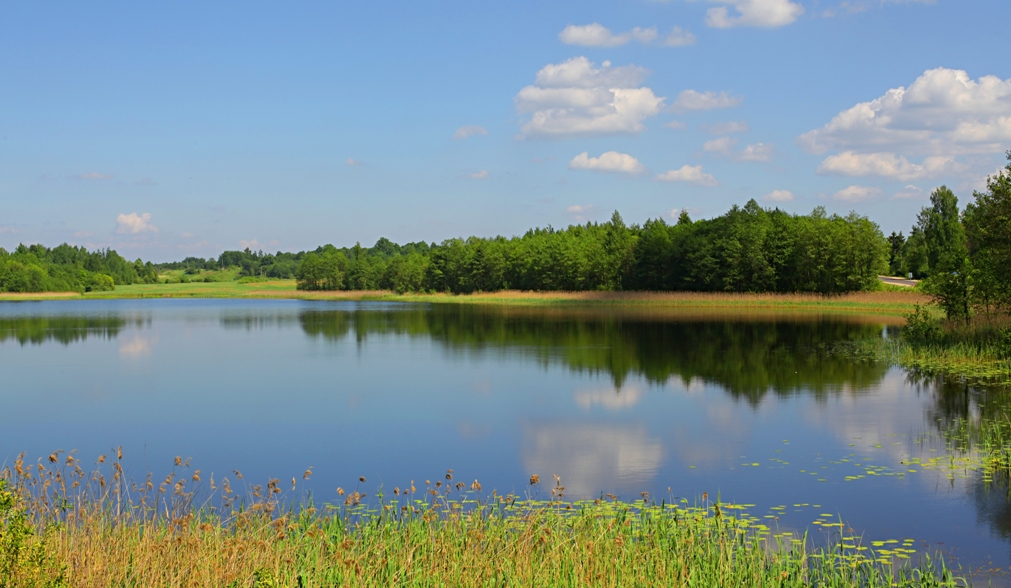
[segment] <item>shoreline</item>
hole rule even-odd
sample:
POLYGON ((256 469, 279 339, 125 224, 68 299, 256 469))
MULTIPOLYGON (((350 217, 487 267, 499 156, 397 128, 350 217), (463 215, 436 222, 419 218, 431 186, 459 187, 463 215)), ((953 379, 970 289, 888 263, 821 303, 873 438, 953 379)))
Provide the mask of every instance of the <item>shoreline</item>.
POLYGON ((388 291, 345 291, 317 292, 296 290, 292 280, 243 283, 231 282, 119 286, 115 291, 80 294, 71 292, 33 293, 0 293, 0 301, 144 299, 149 298, 292 299, 297 300, 372 301, 441 304, 464 304, 506 306, 584 308, 630 308, 660 310, 679 310, 782 311, 801 313, 864 314, 900 317, 912 311, 915 306, 928 304, 931 298, 918 292, 875 291, 829 296, 814 294, 756 294, 677 292, 545 292, 507 291, 458 295, 448 294, 398 294, 388 291))

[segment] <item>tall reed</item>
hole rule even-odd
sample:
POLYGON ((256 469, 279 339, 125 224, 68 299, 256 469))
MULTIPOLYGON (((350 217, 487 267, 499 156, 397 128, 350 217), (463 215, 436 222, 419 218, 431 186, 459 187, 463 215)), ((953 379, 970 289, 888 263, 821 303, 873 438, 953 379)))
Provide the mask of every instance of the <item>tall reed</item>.
MULTIPOLYGON (((120 453, 88 474, 73 455, 56 452, 46 462, 26 467, 21 457, 1 475, 7 489, 0 492, 12 506, 0 512, 5 530, 19 517, 33 529, 14 553, 4 542, 0 562, 13 562, 1 586, 148 587, 497 586, 964 586, 941 562, 924 556, 916 568, 865 548, 838 523, 838 536, 829 546, 814 548, 806 536, 776 533, 738 507, 704 499, 698 504, 649 500, 622 502, 611 496, 596 501, 567 501, 559 479, 545 500, 483 492, 479 483, 454 482, 452 471, 436 483, 412 484, 375 497, 339 490, 336 502, 320 505, 307 496, 297 505, 287 500, 277 478, 235 493, 228 478, 216 483, 178 458, 173 472, 158 484, 150 477, 140 485, 124 479, 120 453)), ((299 482, 292 479, 292 494, 299 491, 299 482)))

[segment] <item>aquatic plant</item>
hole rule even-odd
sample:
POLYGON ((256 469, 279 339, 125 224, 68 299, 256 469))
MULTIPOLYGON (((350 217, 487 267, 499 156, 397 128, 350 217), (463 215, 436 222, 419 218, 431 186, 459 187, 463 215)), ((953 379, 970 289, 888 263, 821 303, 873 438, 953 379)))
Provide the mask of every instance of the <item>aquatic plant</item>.
MULTIPOLYGON (((821 525, 839 528, 831 544, 817 548, 806 536, 776 532, 741 506, 712 501, 656 500, 645 493, 638 501, 622 501, 611 495, 588 501, 567 501, 561 480, 525 496, 486 494, 478 481, 458 482, 450 470, 441 480, 409 483, 369 498, 360 490, 337 489, 337 501, 319 504, 308 493, 293 501, 301 482, 292 478, 290 496, 276 477, 263 485, 247 485, 237 470, 231 477, 245 488, 237 493, 228 477, 216 482, 177 457, 171 473, 158 485, 150 475, 141 484, 125 479, 120 450, 112 460, 100 457, 93 472, 84 472, 74 454, 56 451, 44 462, 26 466, 21 455, 2 475, 11 501, 20 504, 21 520, 39 557, 36 567, 52 578, 65 577, 69 586, 633 586, 954 586, 967 584, 927 553, 913 566, 910 545, 865 546, 840 522, 821 525)), ((538 489, 542 480, 534 475, 530 483, 538 489)), ((44 586, 38 581, 17 586, 44 586)))

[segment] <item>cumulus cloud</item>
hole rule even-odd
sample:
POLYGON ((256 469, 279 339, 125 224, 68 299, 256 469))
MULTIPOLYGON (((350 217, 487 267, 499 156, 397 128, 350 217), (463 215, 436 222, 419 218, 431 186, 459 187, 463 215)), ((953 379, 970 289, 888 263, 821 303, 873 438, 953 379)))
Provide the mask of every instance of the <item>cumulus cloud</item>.
POLYGON ((114 174, 104 174, 97 172, 86 172, 73 177, 77 179, 88 180, 109 180, 114 178, 114 174))
POLYGON ((488 131, 484 127, 476 125, 469 125, 458 128, 455 132, 452 138, 456 140, 462 140, 475 135, 487 135, 488 131))
POLYGON ((877 198, 880 193, 880 189, 873 187, 869 187, 853 185, 839 191, 832 195, 832 199, 839 201, 853 203, 861 202, 877 198))
POLYGON ((345 162, 346 165, 354 167, 363 165, 363 162, 352 158, 348 158, 345 162))
POLYGON ((690 89, 680 92, 671 109, 678 111, 693 111, 723 109, 738 106, 742 101, 741 97, 732 96, 725 92, 712 92, 714 91, 700 92, 690 89))
POLYGON ((665 46, 673 47, 694 45, 697 41, 696 36, 690 32, 685 30, 678 26, 676 26, 667 34, 662 43, 665 46))
POLYGON ((719 135, 724 135, 742 133, 748 132, 750 129, 748 123, 745 121, 729 121, 725 122, 717 123, 708 127, 708 131, 712 134, 719 135))
POLYGON ((611 30, 595 22, 587 25, 569 25, 559 33, 559 38, 564 44, 594 47, 611 47, 623 45, 633 40, 646 44, 652 42, 658 35, 656 27, 646 28, 637 27, 630 31, 618 34, 614 34, 611 30))
POLYGON ((926 195, 926 191, 914 185, 908 185, 892 196, 895 199, 923 199, 926 195))
POLYGON ((764 200, 775 202, 789 202, 794 200, 794 195, 791 191, 787 190, 774 190, 774 191, 764 196, 764 200))
POLYGON ((613 173, 636 174, 642 173, 647 169, 636 158, 630 155, 613 151, 602 153, 599 157, 589 157, 588 152, 583 152, 572 159, 569 163, 569 169, 578 170, 591 170, 600 172, 613 173))
POLYGON ((486 170, 479 170, 481 171, 474 172, 468 175, 471 179, 480 180, 485 180, 490 178, 490 173, 486 170))
POLYGON ((158 233, 158 228, 151 223, 152 214, 148 213, 143 213, 139 215, 135 212, 128 214, 119 214, 116 219, 117 225, 116 232, 120 234, 131 234, 135 235, 147 232, 158 233))
POLYGON ((592 47, 614 47, 624 45, 634 40, 643 44, 658 44, 671 47, 692 45, 696 43, 695 35, 678 26, 673 27, 671 31, 660 40, 657 27, 642 28, 637 27, 629 31, 617 34, 600 24, 595 22, 587 25, 569 25, 559 33, 559 38, 564 44, 592 47))
POLYGON ((703 186, 714 186, 718 184, 717 180, 710 174, 704 172, 702 166, 690 166, 686 164, 678 170, 670 170, 656 176, 656 180, 668 182, 685 182, 692 183, 703 186))
POLYGON ((862 102, 838 114, 822 127, 801 135, 797 142, 810 153, 821 154, 834 150, 859 154, 896 155, 902 168, 901 157, 930 156, 949 157, 970 154, 1000 154, 1011 141, 1011 79, 1003 80, 995 76, 984 76, 974 80, 963 70, 938 68, 924 72, 909 86, 890 89, 882 96, 868 102, 862 102))
POLYGON ((597 206, 588 204, 582 205, 573 205, 566 208, 566 212, 573 216, 576 221, 581 223, 587 221, 591 215, 597 212, 597 206))
POLYGON ((925 158, 922 164, 911 163, 903 156, 898 156, 893 153, 856 153, 851 150, 826 158, 818 167, 818 173, 841 175, 856 177, 880 177, 894 180, 905 181, 934 177, 943 173, 957 170, 961 168, 952 157, 934 156, 925 158))
POLYGON ((753 162, 767 162, 771 160, 775 153, 775 149, 773 144, 757 143, 756 144, 748 145, 736 156, 740 161, 753 162))
POLYGON ((612 67, 610 61, 604 61, 599 68, 585 57, 577 57, 559 64, 549 64, 539 71, 533 84, 522 89, 514 99, 519 113, 531 115, 521 129, 525 136, 546 138, 627 133, 638 133, 645 129, 642 121, 659 113, 666 98, 656 96, 650 88, 641 86, 648 73, 646 69, 633 65, 612 67))
POLYGON ((738 151, 734 149, 739 140, 733 137, 721 137, 703 143, 703 151, 723 156, 737 161, 750 162, 766 162, 771 160, 775 152, 774 146, 770 144, 759 143, 751 145, 747 145, 743 150, 738 151))
POLYGON ((772 28, 792 24, 804 11, 803 5, 787 0, 709 0, 724 5, 707 10, 706 21, 707 25, 714 28, 729 28, 743 26, 772 28))

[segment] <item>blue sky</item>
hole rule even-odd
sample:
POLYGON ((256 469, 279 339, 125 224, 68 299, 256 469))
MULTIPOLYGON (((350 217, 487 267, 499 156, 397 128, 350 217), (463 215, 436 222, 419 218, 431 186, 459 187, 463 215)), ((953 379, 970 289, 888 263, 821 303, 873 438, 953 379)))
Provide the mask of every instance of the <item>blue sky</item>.
POLYGON ((888 231, 907 230, 932 188, 947 183, 965 203, 1011 147, 1011 45, 999 24, 1011 18, 1008 1, 613 0, 572 2, 171 3, 10 3, 0 21, 0 247, 35 242, 117 248, 126 256, 161 261, 249 246, 271 251, 372 243, 382 235, 401 242, 471 235, 518 235, 530 227, 607 219, 615 208, 631 223, 687 209, 695 217, 711 217, 752 198, 767 206, 805 213, 822 204, 829 212, 866 214, 888 231))

